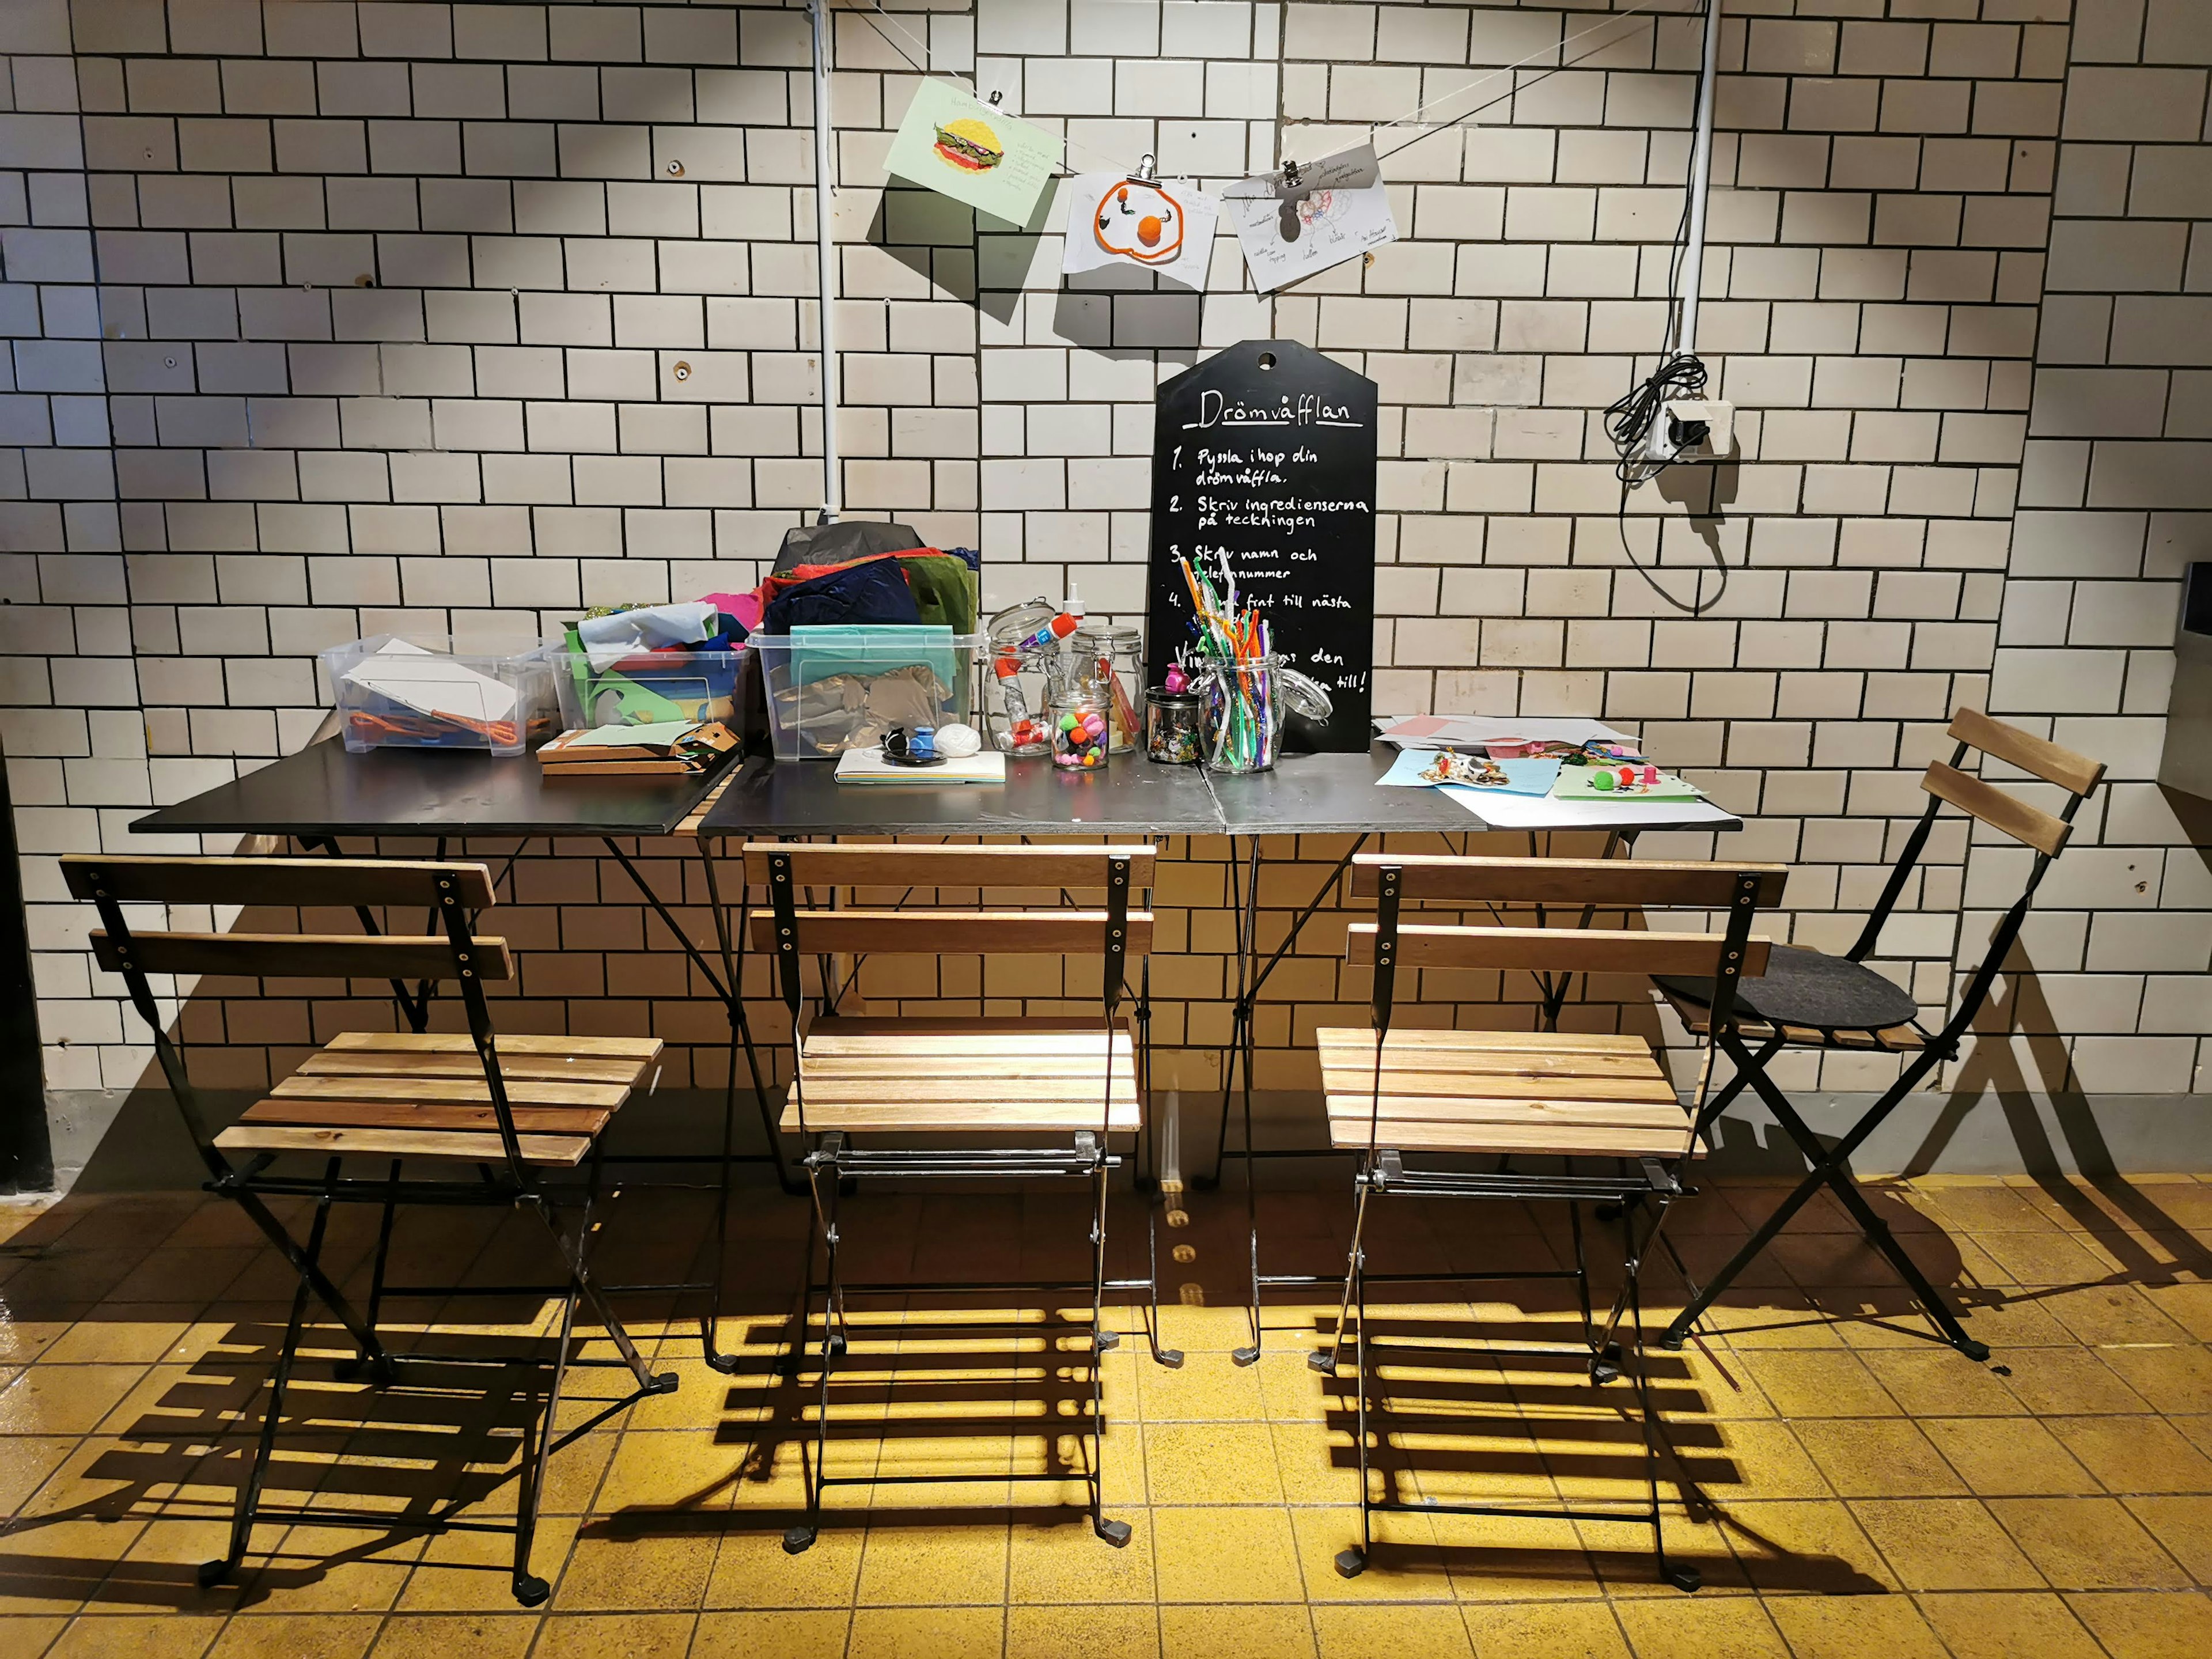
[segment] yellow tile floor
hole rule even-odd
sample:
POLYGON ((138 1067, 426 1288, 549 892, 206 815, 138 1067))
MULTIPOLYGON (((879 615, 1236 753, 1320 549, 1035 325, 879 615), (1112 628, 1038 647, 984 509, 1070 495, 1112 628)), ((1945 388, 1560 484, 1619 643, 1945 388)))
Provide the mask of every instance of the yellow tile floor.
MULTIPOLYGON (((1152 1365, 1127 1310, 1110 1318, 1133 1338, 1103 1360, 1108 1511, 1134 1524, 1127 1549, 1107 1548, 1071 1509, 1080 1480, 842 1489, 815 1548, 787 1557, 815 1379, 777 1375, 803 1211, 749 1194, 732 1241, 734 1378, 712 1373, 674 1307, 633 1297, 634 1327, 683 1387, 591 1429, 556 1456, 535 1564, 556 1591, 539 1611, 514 1606, 499 1536, 265 1525, 236 1584, 201 1591, 193 1567, 216 1553, 290 1293, 287 1270, 230 1206, 180 1193, 81 1198, 0 1213, 0 1655, 298 1659, 774 1656, 1561 1656, 2192 1659, 2203 1650, 2212 1549, 2212 1181, 2176 1177, 2094 1183, 1931 1180, 1875 1184, 1876 1202, 1995 1351, 1985 1366, 1939 1346, 1834 1206, 1813 1205, 1683 1353, 1651 1355, 1672 1449, 1662 1481, 1670 1547, 1705 1571, 1695 1597, 1656 1585, 1637 1527, 1409 1515, 1380 1519, 1374 1565, 1347 1582, 1330 1559, 1356 1536, 1349 1394, 1304 1364, 1335 1307, 1319 1292, 1269 1305, 1267 1356, 1249 1370, 1229 1361, 1244 1335, 1241 1196, 1194 1194, 1188 1224, 1160 1231, 1167 1339, 1189 1353, 1179 1372, 1152 1365)), ((1642 1491, 1631 1391, 1589 1387, 1578 1363, 1486 1355, 1483 1342, 1574 1334, 1566 1286, 1522 1280, 1401 1291, 1370 1316, 1403 1348, 1377 1371, 1389 1490, 1437 1500, 1620 1502, 1642 1491)), ((1087 1311, 917 1296, 854 1306, 854 1350, 833 1382, 832 1469, 923 1474, 1079 1470, 1091 1391, 1087 1311)), ((271 1501, 408 1516, 461 1497, 475 1516, 511 1511, 518 1428, 535 1407, 522 1367, 427 1369, 379 1395, 333 1381, 331 1328, 319 1326, 287 1416, 271 1501)), ((1057 1276, 1082 1268, 1081 1211, 1060 1195, 887 1197, 848 1204, 848 1270, 859 1277, 1057 1276)), ((1383 1205, 1372 1266, 1547 1268, 1567 1249, 1563 1218, 1502 1206, 1383 1205)), ((394 1276, 509 1282, 538 1271, 541 1240, 496 1215, 403 1213, 394 1276)), ((636 1193, 611 1206, 601 1264, 610 1278, 667 1281, 698 1264, 705 1215, 636 1193)), ((1349 1204, 1339 1188, 1267 1198, 1271 1270, 1340 1267, 1349 1204)), ((1693 1274, 1716 1265, 1783 1188, 1720 1182, 1678 1207, 1668 1231, 1693 1274)), ((544 1308, 481 1302, 387 1308, 400 1345, 434 1314, 465 1322, 439 1346, 509 1352, 543 1335, 544 1308)), ((362 1209, 334 1222, 327 1264, 356 1291, 364 1283, 376 1218, 362 1209)), ((620 1374, 591 1370, 560 1415, 565 1430, 602 1413, 620 1374)), ((1118 1271, 1142 1259, 1139 1212, 1116 1211, 1118 1271)), ((1663 1261, 1645 1279, 1658 1318, 1681 1283, 1663 1261)))

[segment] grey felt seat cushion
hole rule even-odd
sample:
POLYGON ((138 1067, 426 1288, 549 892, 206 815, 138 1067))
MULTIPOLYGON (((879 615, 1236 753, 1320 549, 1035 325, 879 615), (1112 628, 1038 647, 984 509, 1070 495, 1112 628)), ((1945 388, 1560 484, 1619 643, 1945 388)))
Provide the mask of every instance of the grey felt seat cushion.
MULTIPOLYGON (((1772 1024, 1814 1027, 1822 1030, 1880 1030, 1907 1024, 1916 1018, 1917 1007, 1912 995, 1878 972, 1850 959, 1800 947, 1774 945, 1765 975, 1740 981, 1736 1003, 1741 1012, 1772 1024)), ((1662 988, 1700 1006, 1709 1005, 1714 990, 1711 977, 1656 976, 1662 988)))

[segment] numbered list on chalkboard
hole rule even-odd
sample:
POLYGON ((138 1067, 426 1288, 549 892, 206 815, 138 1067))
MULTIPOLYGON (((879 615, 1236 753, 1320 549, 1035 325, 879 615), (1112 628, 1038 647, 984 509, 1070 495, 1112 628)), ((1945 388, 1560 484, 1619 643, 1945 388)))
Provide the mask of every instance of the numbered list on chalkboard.
POLYGON ((1285 732, 1286 750, 1364 751, 1370 744, 1377 389, 1373 382, 1293 342, 1243 342, 1164 384, 1158 395, 1155 441, 1147 651, 1150 682, 1159 684, 1170 662, 1182 660, 1193 637, 1191 599, 1181 562, 1186 557, 1221 590, 1224 559, 1242 602, 1258 605, 1279 653, 1329 691, 1334 710, 1326 726, 1292 716, 1285 732))

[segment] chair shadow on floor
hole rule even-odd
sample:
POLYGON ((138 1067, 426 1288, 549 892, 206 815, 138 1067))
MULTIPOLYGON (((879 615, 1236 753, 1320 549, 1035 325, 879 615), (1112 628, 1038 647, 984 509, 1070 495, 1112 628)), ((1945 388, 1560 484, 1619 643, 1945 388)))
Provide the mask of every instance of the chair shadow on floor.
MULTIPOLYGON (((830 1368, 825 1471, 833 1478, 872 1477, 882 1484, 830 1486, 823 1500, 823 1527, 1003 1525, 1014 1510, 1029 1524, 1087 1523, 1094 1358, 1089 1309, 1009 1305, 1006 1297, 929 1295, 850 1307, 846 1319, 847 1349, 830 1368)), ((806 1482, 819 1476, 823 1316, 818 1306, 794 1360, 793 1312, 757 1304, 732 1325, 742 1331, 715 1443, 742 1450, 738 1461, 721 1472, 706 1471, 697 1490, 670 1505, 630 1504, 586 1522, 581 1535, 613 1537, 783 1530, 805 1521, 806 1482)))
MULTIPOLYGON (((550 1338, 437 1331, 434 1358, 408 1358, 409 1331, 401 1322, 386 1328, 402 1364, 398 1382, 379 1391, 334 1376, 354 1350, 339 1327, 311 1325, 304 1334, 264 1486, 264 1513, 239 1582, 203 1590, 196 1575, 199 1559, 216 1551, 248 1471, 284 1328, 276 1323, 246 1320, 230 1327, 133 1421, 88 1440, 92 1454, 59 1492, 10 1521, 0 1546, 0 1599, 91 1599, 95 1606, 165 1607, 185 1611, 246 1608, 423 1535, 431 1522, 473 1532, 472 1520, 511 1516, 526 1431, 544 1413, 550 1338), (38 1547, 41 1533, 78 1541, 82 1522, 118 1528, 112 1547, 84 1557, 38 1547), (325 1553, 314 1542, 327 1523, 337 1543, 325 1553), (276 1554, 268 1552, 289 1525, 300 1528, 276 1554), (130 1522, 151 1523, 140 1545, 130 1522)), ((617 1363, 604 1342, 587 1342, 562 1406, 562 1445, 580 1440, 625 1404, 627 1394, 602 1392, 592 1378, 617 1363)), ((531 1322, 528 1309, 481 1303, 476 1311, 483 1322, 531 1322)), ((497 1559, 483 1567, 503 1580, 510 1572, 503 1531, 497 1559)))
MULTIPOLYGON (((1536 1285, 1517 1289, 1505 1316, 1425 1316, 1400 1300, 1368 1314, 1370 1479, 1376 1499, 1411 1505, 1416 1520, 1425 1504, 1480 1504, 1531 1511, 1527 1517, 1434 1516, 1437 1543, 1414 1545, 1390 1539, 1388 1515, 1379 1514, 1368 1572, 1447 1571, 1457 1579, 1634 1583, 1652 1578, 1648 1526, 1639 1518, 1571 1522, 1544 1516, 1545 1510, 1626 1510, 1647 1501, 1646 1464, 1632 1366, 1647 1364, 1659 1449, 1657 1477, 1671 1559, 1698 1568, 1708 1585, 1742 1584, 1742 1570, 1721 1535, 1733 1534, 1759 1551, 1760 1588, 1839 1594, 1879 1592, 1886 1587, 1840 1558, 1783 1548, 1730 1514, 1728 1502, 1747 1482, 1729 1449, 1729 1422, 1717 1418, 1687 1356, 1628 1344, 1630 1374, 1601 1387, 1591 1383, 1578 1311, 1563 1288, 1556 1301, 1536 1285)), ((1358 1384, 1347 1352, 1336 1377, 1317 1377, 1335 1466, 1357 1482, 1358 1384)), ((1309 1346, 1326 1346, 1336 1328, 1334 1311, 1313 1320, 1309 1346)), ((1356 1509, 1348 1508, 1343 1528, 1347 1544, 1359 1536, 1356 1509)))

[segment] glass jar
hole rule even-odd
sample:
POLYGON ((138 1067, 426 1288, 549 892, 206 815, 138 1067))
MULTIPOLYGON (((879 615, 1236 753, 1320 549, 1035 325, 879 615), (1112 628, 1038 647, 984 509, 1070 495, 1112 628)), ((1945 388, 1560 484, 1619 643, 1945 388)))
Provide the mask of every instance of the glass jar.
POLYGON ((1109 751, 1110 698, 1102 679, 1095 673, 1083 673, 1074 679, 1065 695, 1054 700, 1048 709, 1052 758, 1055 767, 1073 770, 1096 769, 1104 766, 1109 751))
POLYGON ((1151 760, 1165 764, 1195 765, 1201 757, 1202 697, 1193 691, 1169 692, 1157 686, 1148 690, 1145 710, 1147 721, 1147 751, 1151 760))
POLYGON ((1108 752, 1114 754, 1132 752, 1144 726, 1141 711, 1133 697, 1133 689, 1143 687, 1143 636, 1140 628, 1089 623, 1072 635, 1069 644, 1079 673, 1093 674, 1100 680, 1106 697, 1109 727, 1108 752))
POLYGON ((1033 714, 1020 681, 1021 660, 1012 652, 999 654, 993 661, 993 676, 998 696, 986 703, 985 716, 995 749, 1016 757, 1041 756, 1049 752, 1048 720, 1042 714, 1033 714))
POLYGON ((1279 757, 1281 732, 1286 714, 1293 712, 1313 720, 1327 720, 1334 708, 1326 689, 1293 667, 1280 655, 1267 655, 1228 665, 1207 663, 1195 684, 1201 701, 1200 740, 1204 763, 1211 771, 1248 774, 1273 769, 1279 757))

